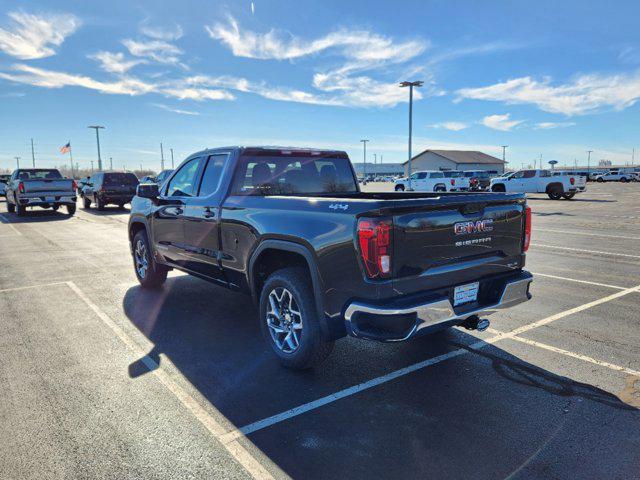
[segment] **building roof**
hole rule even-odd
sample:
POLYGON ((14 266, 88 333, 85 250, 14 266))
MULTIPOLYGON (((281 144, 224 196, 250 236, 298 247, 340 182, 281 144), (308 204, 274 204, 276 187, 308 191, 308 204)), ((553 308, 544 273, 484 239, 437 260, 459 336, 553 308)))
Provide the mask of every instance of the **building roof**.
MULTIPOLYGON (((430 152, 447 159, 457 164, 505 164, 506 162, 496 157, 477 151, 442 150, 437 150, 427 149, 412 158, 412 161, 426 153, 430 152)), ((404 162, 403 165, 407 163, 409 162, 404 162)))

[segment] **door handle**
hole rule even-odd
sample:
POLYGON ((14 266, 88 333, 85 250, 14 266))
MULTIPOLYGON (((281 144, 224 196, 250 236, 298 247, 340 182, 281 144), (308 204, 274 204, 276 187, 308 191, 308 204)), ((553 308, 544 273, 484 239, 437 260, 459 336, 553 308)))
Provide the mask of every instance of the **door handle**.
POLYGON ((210 218, 215 217, 215 212, 211 210, 211 207, 205 207, 204 210, 203 217, 206 218, 210 218))

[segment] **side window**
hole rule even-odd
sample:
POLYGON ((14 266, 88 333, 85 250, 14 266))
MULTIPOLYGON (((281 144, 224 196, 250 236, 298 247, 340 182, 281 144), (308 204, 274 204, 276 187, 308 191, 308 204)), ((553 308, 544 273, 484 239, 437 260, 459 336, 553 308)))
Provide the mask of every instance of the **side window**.
POLYGON ((526 170, 525 172, 524 170, 523 178, 534 178, 536 174, 536 171, 534 170, 526 170))
POLYGON ((430 174, 430 178, 444 178, 444 173, 440 172, 438 172, 430 174))
POLYGON ((201 158, 197 157, 190 160, 183 165, 173 177, 167 186, 166 192, 166 196, 194 196, 196 188, 195 182, 201 158))
POLYGON ((417 178, 420 179, 426 179, 427 177, 427 173, 422 172, 420 173, 419 173, 417 178))
POLYGON ((203 173, 198 196, 206 196, 210 195, 218 190, 221 181, 223 168, 228 157, 228 154, 219 154, 215 155, 211 155, 208 160, 207 164, 203 173))
POLYGON ((551 172, 548 170, 542 170, 540 173, 540 177, 544 178, 545 177, 551 177, 551 172))
POLYGON ((512 178, 517 179, 523 178, 525 174, 525 171, 519 171, 512 175, 512 178))

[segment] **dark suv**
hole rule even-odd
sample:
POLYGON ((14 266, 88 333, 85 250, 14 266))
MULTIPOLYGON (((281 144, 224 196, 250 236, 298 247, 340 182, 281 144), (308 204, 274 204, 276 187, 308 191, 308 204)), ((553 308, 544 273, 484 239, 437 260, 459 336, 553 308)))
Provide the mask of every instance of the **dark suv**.
POLYGON ((86 184, 83 190, 83 202, 84 208, 89 208, 94 202, 99 210, 103 210, 106 204, 114 204, 122 208, 126 203, 130 203, 132 199, 135 195, 137 186, 139 182, 137 178, 133 173, 115 172, 100 172, 94 174, 86 184))

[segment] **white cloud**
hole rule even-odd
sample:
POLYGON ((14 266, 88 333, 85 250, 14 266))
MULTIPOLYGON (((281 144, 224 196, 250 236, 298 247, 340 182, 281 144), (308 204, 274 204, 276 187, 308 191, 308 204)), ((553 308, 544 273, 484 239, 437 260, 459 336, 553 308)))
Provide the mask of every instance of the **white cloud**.
POLYGON ((146 82, 133 77, 123 77, 116 81, 107 82, 96 80, 90 77, 37 68, 22 64, 12 66, 12 73, 0 72, 0 78, 23 84, 47 88, 61 88, 71 86, 80 87, 108 94, 129 95, 133 96, 154 93, 180 99, 188 99, 200 101, 207 100, 232 100, 236 97, 224 90, 204 88, 192 88, 182 80, 154 83, 146 82))
POLYGON ((195 111, 180 109, 174 108, 164 104, 154 103, 149 104, 155 107, 173 113, 184 115, 195 116, 199 116, 200 114, 199 112, 195 111))
POLYGON ((88 56, 88 58, 98 61, 102 69, 111 73, 123 74, 125 73, 137 65, 147 63, 145 60, 137 59, 125 60, 124 54, 120 52, 116 53, 101 51, 88 56))
POLYGON ((339 49, 344 57, 368 62, 385 61, 403 62, 420 54, 427 48, 428 44, 424 41, 416 40, 399 43, 395 43, 388 37, 361 30, 351 31, 343 30, 335 31, 315 40, 308 41, 300 39, 290 34, 272 29, 268 32, 263 34, 246 30, 242 32, 237 22, 233 17, 229 17, 227 24, 218 23, 212 26, 205 27, 211 38, 220 41, 228 46, 236 56, 259 59, 293 59, 318 53, 333 48, 339 49))
POLYGON ((460 131, 469 127, 468 123, 453 121, 444 122, 428 125, 432 128, 440 129, 444 129, 452 131, 460 131))
POLYGON ((481 123, 485 126, 492 129, 503 131, 509 131, 524 122, 523 120, 510 120, 510 114, 505 114, 501 115, 497 114, 484 117, 481 123))
POLYGON ((20 59, 36 59, 56 55, 55 47, 59 47, 67 37, 77 30, 81 23, 79 19, 73 15, 67 14, 49 14, 45 16, 29 14, 22 12, 9 12, 8 16, 13 20, 13 25, 8 28, 0 28, 0 51, 20 59))
POLYGON ((180 39, 183 35, 183 31, 180 25, 177 25, 173 28, 166 28, 154 26, 142 25, 139 32, 146 36, 157 40, 170 41, 174 41, 180 39))
POLYGON ((541 123, 536 123, 534 127, 536 129, 549 129, 560 128, 569 127, 575 125, 575 123, 573 122, 539 122, 541 123))
POLYGON ((466 88, 457 91, 458 101, 465 98, 472 99, 499 101, 508 104, 533 104, 542 110, 553 113, 560 113, 568 116, 586 114, 608 107, 620 110, 630 107, 640 98, 640 70, 632 74, 605 75, 583 75, 578 77, 572 82, 556 86, 552 85, 549 78, 538 81, 530 77, 524 77, 510 80, 485 87, 475 88, 466 88))
POLYGON ((160 40, 138 41, 130 39, 126 39, 122 41, 123 45, 127 48, 130 54, 137 57, 147 58, 159 63, 166 64, 177 64, 180 60, 180 56, 184 53, 181 49, 174 45, 165 41, 160 40))

